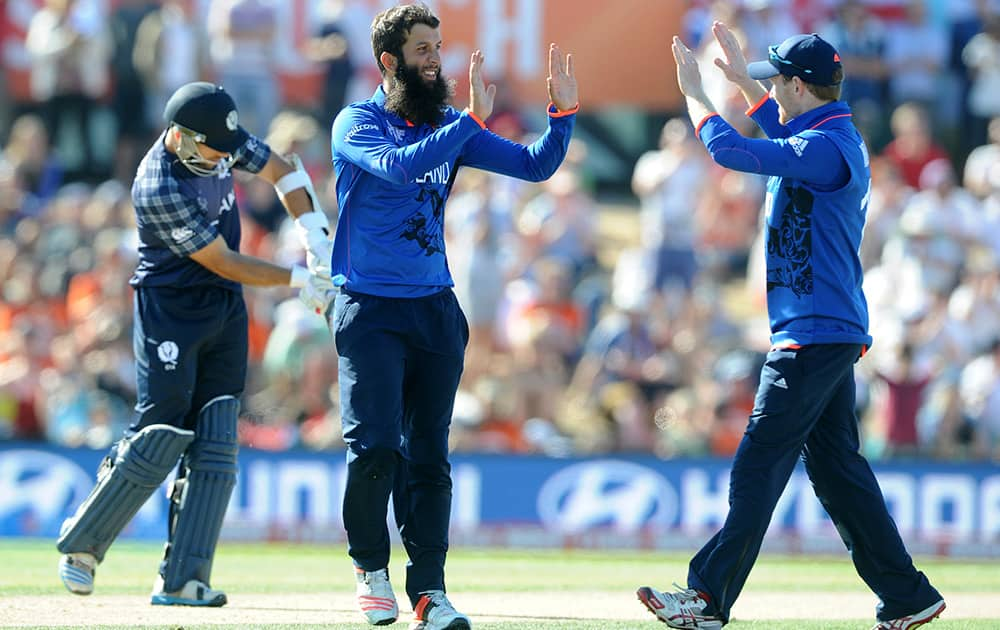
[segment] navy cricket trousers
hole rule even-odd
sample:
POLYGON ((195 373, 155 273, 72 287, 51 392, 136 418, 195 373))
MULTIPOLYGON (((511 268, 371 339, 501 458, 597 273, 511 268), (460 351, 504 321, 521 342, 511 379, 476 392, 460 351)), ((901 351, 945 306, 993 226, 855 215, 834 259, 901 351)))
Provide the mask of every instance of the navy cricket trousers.
POLYGON ((184 288, 164 287, 140 287, 136 289, 134 304, 133 348, 136 361, 137 381, 137 416, 128 431, 135 432, 151 424, 167 424, 185 429, 194 429, 199 412, 206 403, 220 396, 230 395, 239 398, 245 386, 248 348, 248 316, 242 294, 221 287, 200 286, 184 288))
POLYGON ((388 503, 391 493, 396 523, 408 555, 406 591, 414 606, 424 590, 444 590, 444 567, 447 550, 452 490, 448 452, 448 436, 455 396, 463 369, 464 353, 469 334, 467 322, 451 289, 420 298, 389 298, 343 291, 336 297, 330 322, 339 356, 339 381, 343 434, 347 449, 347 474, 343 510, 349 553, 357 567, 370 572, 389 566, 390 542, 387 523, 388 503))
POLYGON ((753 566, 774 508, 801 456, 814 491, 835 524, 850 553, 859 576, 881 600, 876 612, 879 619, 893 619, 924 609, 941 598, 922 573, 916 570, 888 511, 880 489, 867 461, 861 456, 855 408, 854 364, 862 351, 858 344, 822 344, 793 349, 773 349, 767 356, 749 425, 735 456, 731 472, 729 498, 730 510, 722 529, 696 554, 689 564, 688 587, 708 593, 711 599, 710 608, 726 620, 753 566))

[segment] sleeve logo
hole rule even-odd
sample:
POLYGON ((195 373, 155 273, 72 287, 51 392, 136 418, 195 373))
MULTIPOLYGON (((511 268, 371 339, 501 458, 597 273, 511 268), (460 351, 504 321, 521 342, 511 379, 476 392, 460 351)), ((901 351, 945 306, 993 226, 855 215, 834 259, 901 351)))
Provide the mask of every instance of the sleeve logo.
POLYGON ((792 148, 795 153, 798 157, 802 157, 803 153, 805 149, 808 144, 808 140, 797 136, 793 136, 788 139, 788 143, 792 148))
POLYGON ((363 131, 372 131, 378 129, 378 125, 371 123, 363 123, 354 126, 346 133, 344 137, 344 141, 347 142, 355 135, 363 131))
POLYGON ((177 243, 182 243, 188 240, 194 236, 194 231, 188 227, 179 227, 171 230, 171 238, 177 243))

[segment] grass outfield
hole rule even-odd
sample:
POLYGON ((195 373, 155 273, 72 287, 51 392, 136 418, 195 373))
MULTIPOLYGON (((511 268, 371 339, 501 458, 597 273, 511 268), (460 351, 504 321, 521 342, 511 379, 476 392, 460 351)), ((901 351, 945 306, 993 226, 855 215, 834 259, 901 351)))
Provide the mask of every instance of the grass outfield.
MULTIPOLYGON (((55 573, 58 556, 51 541, 0 539, 0 627, 177 628, 364 628, 353 610, 353 586, 345 551, 341 546, 221 544, 215 563, 212 584, 229 592, 231 604, 219 610, 149 607, 148 594, 160 555, 160 545, 118 543, 98 570, 96 595, 84 598, 66 594, 55 573)), ((663 588, 685 579, 687 556, 632 552, 474 550, 456 549, 449 554, 448 577, 453 602, 473 618, 476 630, 538 629, 625 630, 664 628, 635 601, 634 589, 643 583, 663 588)), ((854 572, 848 558, 762 556, 754 570, 728 628, 833 630, 871 628, 874 599, 854 572)), ((918 565, 945 595, 950 607, 928 630, 1000 629, 1000 603, 1000 574, 995 563, 919 558, 918 565)), ((405 555, 396 549, 390 570, 401 596, 405 555)), ((409 619, 408 606, 401 602, 405 610, 395 628, 405 628, 409 619)))

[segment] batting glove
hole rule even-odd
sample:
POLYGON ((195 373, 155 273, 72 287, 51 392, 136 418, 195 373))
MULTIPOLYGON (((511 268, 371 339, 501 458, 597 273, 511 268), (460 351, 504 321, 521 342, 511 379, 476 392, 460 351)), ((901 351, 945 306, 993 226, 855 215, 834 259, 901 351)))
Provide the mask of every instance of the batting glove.
POLYGON ((299 298, 306 307, 318 314, 325 315, 329 308, 337 292, 335 285, 331 282, 329 278, 321 275, 311 274, 308 279, 299 291, 299 298))

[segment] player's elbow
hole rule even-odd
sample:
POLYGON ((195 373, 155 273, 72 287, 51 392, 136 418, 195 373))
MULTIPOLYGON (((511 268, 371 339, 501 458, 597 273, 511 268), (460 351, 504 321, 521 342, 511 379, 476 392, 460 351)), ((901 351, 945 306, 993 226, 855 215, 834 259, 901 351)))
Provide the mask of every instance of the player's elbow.
POLYGON ((709 146, 709 153, 713 160, 719 165, 729 169, 744 172, 760 173, 762 168, 761 162, 754 154, 742 149, 730 147, 722 147, 714 149, 709 146))
POLYGON ((213 273, 225 279, 238 281, 240 264, 239 255, 223 243, 216 242, 191 255, 191 258, 213 273))
POLYGON ((525 180, 534 183, 539 183, 549 179, 559 171, 559 164, 558 164, 548 165, 534 164, 529 166, 526 170, 526 175, 525 180))

